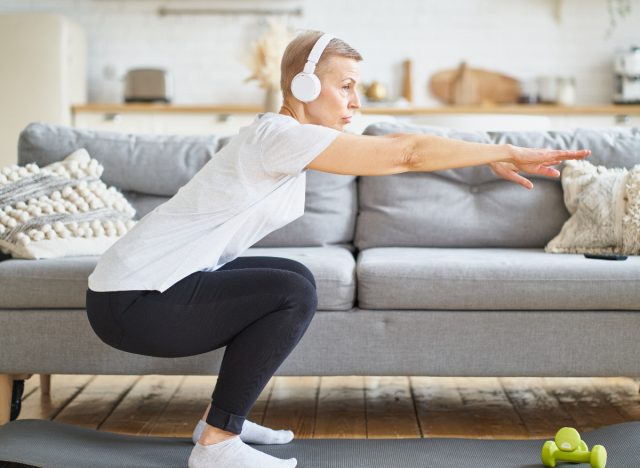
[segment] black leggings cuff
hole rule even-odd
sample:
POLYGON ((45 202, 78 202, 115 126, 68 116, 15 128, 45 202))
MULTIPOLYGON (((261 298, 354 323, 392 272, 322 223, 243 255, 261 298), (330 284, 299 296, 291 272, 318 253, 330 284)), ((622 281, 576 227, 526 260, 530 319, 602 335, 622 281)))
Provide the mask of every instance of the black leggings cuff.
POLYGON ((239 434, 241 433, 243 424, 246 418, 245 417, 233 414, 216 407, 212 404, 206 419, 207 424, 232 433, 239 434))

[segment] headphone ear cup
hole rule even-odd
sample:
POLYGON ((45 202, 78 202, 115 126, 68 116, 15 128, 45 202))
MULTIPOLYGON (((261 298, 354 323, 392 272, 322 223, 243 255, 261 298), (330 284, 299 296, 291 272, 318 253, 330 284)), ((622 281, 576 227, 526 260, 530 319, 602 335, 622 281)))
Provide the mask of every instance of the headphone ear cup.
POLYGON ((319 96, 321 88, 320 79, 314 74, 301 72, 294 77, 291 84, 291 91, 295 98, 306 103, 313 101, 319 96))

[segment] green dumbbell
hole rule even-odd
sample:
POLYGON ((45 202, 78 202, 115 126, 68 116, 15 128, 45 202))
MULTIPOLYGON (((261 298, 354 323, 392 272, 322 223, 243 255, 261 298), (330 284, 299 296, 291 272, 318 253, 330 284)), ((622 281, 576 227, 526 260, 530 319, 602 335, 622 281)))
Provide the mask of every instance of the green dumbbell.
POLYGON ((607 453, 605 449, 602 445, 595 445, 590 452, 585 442, 581 440, 579 433, 574 428, 568 427, 563 427, 555 434, 555 441, 546 441, 543 446, 541 453, 542 463, 548 467, 555 467, 558 460, 573 463, 590 463, 592 468, 605 468, 607 457, 607 453))

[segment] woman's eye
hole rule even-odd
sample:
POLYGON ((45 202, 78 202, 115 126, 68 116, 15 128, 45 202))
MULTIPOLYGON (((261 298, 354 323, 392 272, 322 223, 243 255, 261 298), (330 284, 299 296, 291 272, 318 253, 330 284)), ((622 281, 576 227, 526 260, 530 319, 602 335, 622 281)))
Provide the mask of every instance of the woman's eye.
POLYGON ((347 90, 351 87, 348 85, 345 86, 343 86, 342 89, 347 90))

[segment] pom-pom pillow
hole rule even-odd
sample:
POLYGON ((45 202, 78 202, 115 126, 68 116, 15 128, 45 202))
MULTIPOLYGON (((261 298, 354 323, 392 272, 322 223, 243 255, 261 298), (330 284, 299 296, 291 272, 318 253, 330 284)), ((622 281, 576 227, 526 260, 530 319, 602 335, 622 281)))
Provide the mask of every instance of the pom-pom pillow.
POLYGON ((32 163, 22 167, 14 165, 0 169, 0 250, 17 258, 39 259, 76 255, 100 255, 133 226, 135 210, 115 187, 107 187, 100 179, 104 168, 96 160, 91 158, 85 149, 79 149, 60 161, 41 168, 32 163))
POLYGON ((625 254, 632 255, 640 253, 640 165, 636 165, 630 170, 623 168, 607 168, 603 166, 595 166, 587 161, 566 161, 562 174, 562 182, 565 205, 572 216, 566 221, 558 235, 549 242, 545 248, 546 252, 565 253, 625 254))

